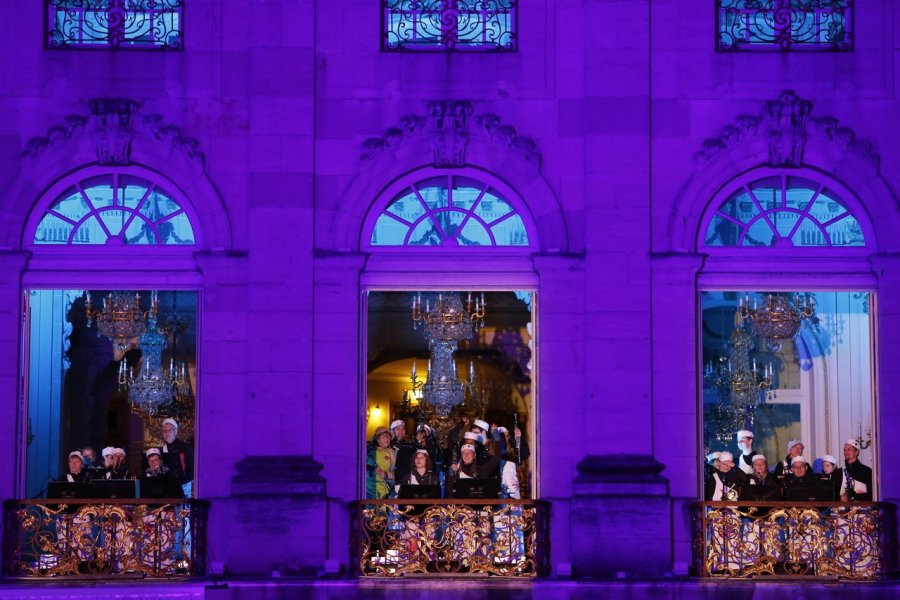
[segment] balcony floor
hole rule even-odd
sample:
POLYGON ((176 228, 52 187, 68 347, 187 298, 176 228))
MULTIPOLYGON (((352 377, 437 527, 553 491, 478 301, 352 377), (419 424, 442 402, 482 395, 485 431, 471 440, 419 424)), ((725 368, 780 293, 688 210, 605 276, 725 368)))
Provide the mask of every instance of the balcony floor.
POLYGON ((122 599, 285 600, 299 598, 320 600, 367 598, 390 600, 456 600, 462 597, 466 600, 544 599, 585 600, 597 598, 623 600, 650 598, 658 600, 727 598, 731 600, 766 600, 804 598, 820 600, 842 600, 849 597, 858 600, 900 598, 900 580, 867 583, 770 581, 764 582, 728 581, 704 582, 692 580, 603 581, 540 580, 534 583, 481 578, 471 579, 456 578, 436 580, 408 579, 400 581, 372 580, 306 580, 284 579, 260 580, 231 580, 215 586, 211 581, 111 583, 63 582, 0 582, 0 599, 122 599))

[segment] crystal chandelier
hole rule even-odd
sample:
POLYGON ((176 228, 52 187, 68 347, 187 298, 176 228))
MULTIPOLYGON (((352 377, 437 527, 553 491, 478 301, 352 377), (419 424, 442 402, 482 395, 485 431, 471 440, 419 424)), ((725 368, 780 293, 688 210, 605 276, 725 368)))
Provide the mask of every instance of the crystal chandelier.
POLYGON ((149 314, 155 315, 157 311, 157 296, 155 292, 151 292, 151 307, 149 311, 142 311, 140 305, 140 294, 133 294, 122 292, 110 292, 103 300, 103 310, 93 310, 91 294, 88 290, 85 295, 85 305, 87 320, 87 327, 91 327, 91 321, 96 320, 98 334, 106 337, 112 341, 115 360, 121 360, 127 351, 134 347, 138 343, 138 339, 144 332, 146 328, 146 321, 149 314))
POLYGON ((711 362, 707 364, 704 373, 704 384, 717 388, 720 395, 720 402, 714 409, 716 421, 720 421, 721 427, 715 433, 717 438, 724 436, 729 439, 735 430, 747 427, 752 427, 755 411, 761 402, 764 394, 768 394, 773 387, 773 367, 769 364, 763 366, 762 373, 758 369, 756 359, 750 359, 750 354, 754 347, 752 338, 742 327, 743 319, 739 314, 735 314, 735 326, 727 346, 727 357, 720 357, 716 367, 711 362))
POLYGON ((127 359, 123 357, 119 367, 118 380, 120 392, 127 390, 127 397, 133 411, 144 418, 153 417, 169 409, 178 396, 180 390, 189 385, 185 364, 176 365, 174 359, 170 359, 168 371, 164 371, 162 364, 162 354, 166 347, 166 338, 157 328, 156 316, 155 312, 148 317, 147 330, 140 338, 138 344, 142 352, 141 368, 136 378, 127 363, 127 359))
POLYGON ((414 297, 412 307, 413 328, 418 329, 424 322, 424 332, 429 344, 430 358, 425 382, 418 379, 414 360, 410 378, 413 395, 420 391, 423 402, 433 408, 438 417, 448 417, 452 410, 464 402, 467 394, 472 397, 475 392, 475 375, 474 362, 470 362, 468 383, 459 379, 454 354, 458 348, 459 342, 471 339, 479 327, 483 325, 486 304, 483 293, 474 299, 470 291, 464 307, 461 295, 454 293, 439 293, 433 308, 428 298, 423 309, 421 292, 414 297))
POLYGON ((430 307, 430 300, 426 298, 425 311, 422 310, 422 296, 420 292, 413 299, 412 311, 413 327, 416 331, 424 321, 425 335, 430 340, 454 340, 459 341, 471 339, 475 331, 484 324, 483 319, 485 315, 485 301, 483 293, 473 301, 473 295, 469 292, 464 311, 461 295, 454 293, 439 293, 434 307, 430 307))
POLYGON ((791 339, 796 336, 803 322, 807 321, 815 315, 815 303, 812 296, 808 294, 795 294, 791 297, 784 293, 771 293, 763 296, 762 306, 759 306, 755 297, 751 309, 749 294, 739 300, 738 315, 744 320, 750 320, 753 333, 766 340, 768 348, 777 352, 782 348, 784 340, 791 339))
POLYGON ((428 362, 428 371, 425 381, 419 381, 414 360, 410 376, 412 391, 414 395, 421 389, 423 402, 430 404, 435 410, 438 416, 444 417, 449 415, 454 408, 465 401, 467 393, 472 396, 475 392, 475 375, 474 362, 470 362, 469 377, 468 383, 461 381, 458 376, 456 362, 453 356, 459 345, 456 341, 436 340, 430 340, 429 347, 431 357, 428 362))

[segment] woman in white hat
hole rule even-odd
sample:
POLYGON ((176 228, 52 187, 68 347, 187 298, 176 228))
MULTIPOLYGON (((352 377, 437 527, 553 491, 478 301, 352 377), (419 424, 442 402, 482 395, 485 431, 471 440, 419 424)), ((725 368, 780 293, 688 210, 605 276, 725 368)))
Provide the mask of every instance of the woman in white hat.
POLYGON ((434 470, 431 458, 427 450, 423 449, 417 449, 413 457, 411 468, 405 479, 400 481, 401 484, 416 485, 439 485, 440 481, 434 470))
POLYGON ((706 483, 705 496, 705 500, 718 501, 736 501, 738 498, 738 493, 740 486, 746 483, 746 475, 739 469, 735 469, 735 462, 733 456, 730 452, 724 451, 719 453, 719 470, 713 473, 706 483))
POLYGON ((765 456, 757 453, 752 456, 752 463, 753 471, 749 478, 749 484, 754 485, 766 486, 773 487, 777 486, 777 479, 768 470, 768 464, 765 456))
POLYGON ((823 472, 817 478, 825 484, 831 484, 834 489, 834 498, 836 502, 840 498, 841 490, 844 480, 844 474, 842 470, 837 468, 838 462, 836 458, 832 455, 826 454, 821 459, 823 472))

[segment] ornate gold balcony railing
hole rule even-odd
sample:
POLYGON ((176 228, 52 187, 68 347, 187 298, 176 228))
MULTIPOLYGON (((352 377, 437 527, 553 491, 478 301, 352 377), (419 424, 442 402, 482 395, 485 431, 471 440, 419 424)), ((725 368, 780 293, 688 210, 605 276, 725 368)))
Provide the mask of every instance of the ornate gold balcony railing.
POLYGON ((206 503, 196 500, 73 500, 9 500, 4 503, 3 558, 3 575, 9 577, 42 578, 51 577, 173 578, 204 574, 206 503))
POLYGON ((358 576, 397 577, 412 574, 444 575, 457 574, 478 574, 514 577, 533 577, 547 572, 548 505, 543 501, 506 499, 502 500, 367 500, 355 502, 351 513, 354 566, 358 576))
POLYGON ((691 505, 694 527, 693 559, 695 572, 702 577, 737 578, 772 576, 803 578, 839 578, 853 580, 872 580, 885 578, 894 567, 896 548, 895 508, 893 504, 865 502, 849 504, 820 502, 810 503, 756 502, 701 502, 691 505))

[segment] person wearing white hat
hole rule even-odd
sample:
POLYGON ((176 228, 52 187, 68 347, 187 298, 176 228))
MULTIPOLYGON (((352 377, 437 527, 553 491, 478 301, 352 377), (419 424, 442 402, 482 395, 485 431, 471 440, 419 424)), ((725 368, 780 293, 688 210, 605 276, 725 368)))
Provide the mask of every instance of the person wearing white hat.
POLYGON ((719 459, 721 452, 715 451, 717 452, 712 452, 706 455, 706 461, 704 465, 705 469, 704 482, 708 481, 714 473, 718 472, 720 464, 719 459))
POLYGON ((401 482, 406 480, 411 469, 415 451, 417 448, 415 442, 407 438, 405 421, 398 419, 390 423, 389 428, 392 435, 392 445, 397 451, 396 474, 396 482, 401 482))
POLYGON ((121 448, 113 448, 108 460, 110 466, 105 475, 105 479, 133 479, 132 475, 127 463, 125 450, 121 448))
POLYGON ((872 501, 873 497, 872 490, 873 484, 872 469, 859 461, 860 446, 857 440, 849 439, 844 442, 843 452, 845 464, 844 470, 845 480, 841 495, 852 501, 872 501))
POLYGON ((705 499, 713 501, 737 501, 739 488, 746 483, 747 478, 743 471, 734 468, 735 464, 733 456, 730 452, 724 451, 719 453, 719 468, 706 482, 705 499))
POLYGON ((753 450, 754 436, 753 431, 745 430, 739 430, 736 434, 737 445, 740 452, 737 461, 737 465, 745 474, 750 475, 754 472, 752 463, 753 456, 758 453, 753 450))
POLYGON ((497 470, 501 457, 499 453, 491 454, 485 463, 479 464, 476 459, 476 446, 470 443, 462 445, 460 452, 460 460, 458 463, 451 465, 450 475, 453 480, 448 484, 447 489, 452 491, 456 479, 474 478, 483 479, 489 478, 497 470))
POLYGON ((89 479, 88 473, 84 468, 84 460, 81 453, 78 451, 73 451, 69 453, 68 460, 68 470, 64 477, 64 479, 70 483, 87 483, 89 479))
POLYGON ((843 471, 837 467, 838 463, 837 459, 832 455, 827 454, 821 457, 823 473, 818 476, 818 480, 825 485, 830 484, 835 489, 833 494, 835 500, 839 499, 842 488, 844 484, 844 476, 843 471))
POLYGON ((807 461, 801 454, 791 458, 790 473, 784 478, 785 498, 790 499, 792 495, 790 489, 799 486, 808 486, 814 484, 817 478, 813 474, 807 461))
MULTIPOLYGON (((794 458, 803 454, 805 447, 801 441, 797 439, 791 439, 787 445, 787 454, 784 460, 780 461, 775 467, 774 472, 776 479, 783 482, 785 478, 791 474, 791 463, 794 458)), ((808 470, 812 469, 808 464, 808 470)))
POLYGON ((401 484, 414 485, 439 485, 440 481, 434 470, 430 455, 426 449, 417 449, 413 457, 413 465, 405 479, 399 481, 401 484))
POLYGON ((754 485, 777 487, 777 481, 773 475, 768 470, 768 464, 765 456, 759 453, 755 453, 752 460, 753 472, 749 477, 749 484, 754 485))
POLYGON ((160 449, 155 447, 154 447, 147 450, 145 454, 147 459, 148 467, 145 472, 145 477, 150 478, 157 478, 167 476, 169 475, 170 471, 168 467, 164 465, 160 449))
POLYGON ((186 498, 192 497, 192 484, 194 476, 194 456, 193 447, 178 438, 179 428, 178 422, 171 418, 165 418, 161 424, 161 432, 164 442, 160 448, 162 461, 168 468, 172 476, 181 484, 183 493, 186 498))

